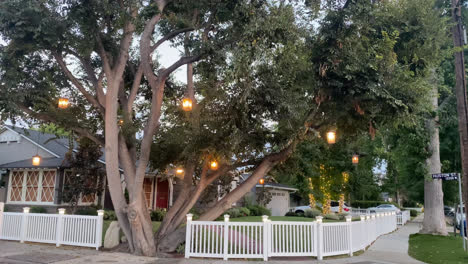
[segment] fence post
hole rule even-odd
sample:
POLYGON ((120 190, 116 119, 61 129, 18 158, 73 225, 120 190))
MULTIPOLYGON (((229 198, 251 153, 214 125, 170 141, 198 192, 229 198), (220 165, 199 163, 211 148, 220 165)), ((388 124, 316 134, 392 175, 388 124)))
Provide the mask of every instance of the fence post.
POLYGON ((371 216, 370 215, 366 215, 366 220, 367 230, 366 234, 367 232, 367 244, 366 246, 371 244, 371 235, 370 220, 371 216))
POLYGON ((65 209, 63 208, 59 208, 58 210, 59 212, 57 220, 56 240, 56 247, 60 247, 62 241, 63 235, 63 216, 65 213, 65 209))
POLYGON ((322 260, 323 258, 323 228, 322 221, 323 217, 321 216, 317 216, 316 218, 317 228, 318 238, 316 242, 317 242, 317 258, 318 260, 322 260))
POLYGON ((223 259, 226 260, 228 259, 228 250, 229 230, 228 226, 229 220, 230 215, 226 214, 224 216, 224 236, 223 255, 223 259))
POLYGON ((22 220, 20 238, 20 243, 24 243, 26 237, 27 231, 27 224, 28 216, 30 209, 29 207, 24 207, 23 210, 22 220))
POLYGON ((266 261, 268 260, 268 251, 269 253, 268 246, 268 217, 267 215, 263 215, 262 217, 263 225, 263 260, 266 261))
POLYGON ((99 246, 100 248, 102 246, 102 242, 103 222, 104 210, 98 210, 98 214, 96 232, 96 250, 99 250, 99 246))
POLYGON ((347 215, 346 218, 346 222, 348 226, 348 230, 349 244, 349 256, 353 256, 353 249, 352 240, 353 242, 352 235, 352 224, 351 219, 352 221, 352 217, 351 215, 347 215))
POLYGON ((2 202, 0 202, 0 237, 2 237, 2 229, 3 223, 4 207, 4 203, 2 202))
POLYGON ((367 230, 365 226, 366 226, 366 221, 365 223, 366 216, 364 215, 360 215, 360 231, 361 231, 359 236, 361 237, 360 242, 360 248, 358 249, 362 249, 365 250, 367 245, 367 237, 368 236, 364 237, 366 234, 365 230, 367 230))
POLYGON ((384 233, 385 227, 383 224, 384 222, 384 218, 381 213, 376 213, 377 231, 377 237, 384 233))
POLYGON ((191 251, 190 253, 191 245, 191 229, 193 214, 187 214, 186 216, 187 220, 186 225, 186 230, 185 249, 185 258, 189 258, 191 251))

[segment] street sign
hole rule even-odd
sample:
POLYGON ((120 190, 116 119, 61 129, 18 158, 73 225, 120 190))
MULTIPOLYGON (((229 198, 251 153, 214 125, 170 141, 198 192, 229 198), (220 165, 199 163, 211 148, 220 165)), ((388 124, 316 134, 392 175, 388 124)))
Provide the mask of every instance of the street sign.
POLYGON ((432 174, 432 178, 434 179, 449 180, 458 180, 458 173, 439 173, 437 174, 432 174))

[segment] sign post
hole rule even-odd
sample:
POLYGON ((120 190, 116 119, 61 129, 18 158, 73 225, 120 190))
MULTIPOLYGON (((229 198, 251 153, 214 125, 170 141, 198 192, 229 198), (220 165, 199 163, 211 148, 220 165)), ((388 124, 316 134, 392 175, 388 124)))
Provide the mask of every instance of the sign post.
POLYGON ((462 194, 461 181, 461 177, 459 173, 440 173, 436 174, 432 174, 432 178, 434 179, 449 180, 458 180, 459 190, 460 211, 461 213, 460 228, 460 232, 462 237, 463 243, 463 248, 466 252, 466 245, 464 225, 465 225, 465 209, 463 205, 462 194))

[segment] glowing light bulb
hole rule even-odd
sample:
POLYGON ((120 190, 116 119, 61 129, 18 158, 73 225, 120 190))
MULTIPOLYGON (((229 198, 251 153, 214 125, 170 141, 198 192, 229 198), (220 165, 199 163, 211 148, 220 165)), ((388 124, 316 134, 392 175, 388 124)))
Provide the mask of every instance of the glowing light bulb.
POLYGON ((213 170, 217 170, 218 168, 218 162, 216 161, 211 161, 210 164, 210 168, 213 170))
POLYGON ((331 131, 327 133, 327 140, 328 144, 334 144, 336 141, 336 133, 332 131, 331 131))
POLYGON ((39 166, 41 161, 41 157, 38 155, 34 156, 33 155, 32 161, 32 165, 35 166, 39 166))
POLYGON ((59 108, 64 109, 68 108, 69 104, 69 99, 67 98, 59 98, 58 105, 59 108))
POLYGON ((192 109, 192 100, 189 98, 184 98, 182 101, 182 107, 184 111, 191 111, 192 109))

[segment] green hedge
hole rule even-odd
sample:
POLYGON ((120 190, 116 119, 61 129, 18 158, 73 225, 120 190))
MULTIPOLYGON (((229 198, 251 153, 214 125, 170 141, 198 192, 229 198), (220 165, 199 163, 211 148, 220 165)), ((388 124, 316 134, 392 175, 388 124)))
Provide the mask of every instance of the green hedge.
POLYGON ((418 213, 416 210, 412 209, 410 211, 410 215, 411 217, 415 217, 419 214, 418 213))
POLYGON ((47 212, 46 208, 37 206, 32 206, 30 209, 30 213, 38 213, 43 214, 47 213, 47 212))
POLYGON ((361 208, 363 209, 371 207, 375 207, 382 204, 392 204, 400 208, 396 203, 381 201, 353 201, 351 204, 352 207, 355 208, 361 208))

